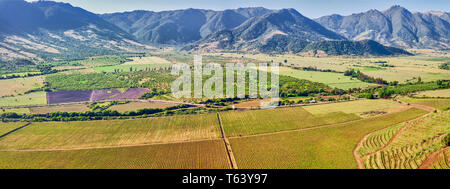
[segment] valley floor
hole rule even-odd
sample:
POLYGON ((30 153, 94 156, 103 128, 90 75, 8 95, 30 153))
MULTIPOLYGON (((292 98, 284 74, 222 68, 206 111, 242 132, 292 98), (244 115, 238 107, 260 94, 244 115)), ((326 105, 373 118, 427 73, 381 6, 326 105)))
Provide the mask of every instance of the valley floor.
POLYGON ((450 132, 449 128, 448 111, 433 112, 434 108, 423 105, 407 104, 384 100, 337 103, 312 106, 308 109, 301 107, 291 107, 268 110, 234 111, 208 114, 129 120, 77 122, 63 122, 21 123, 1 123, 0 128, 3 135, 0 139, 0 168, 12 169, 23 168, 68 168, 83 169, 87 168, 176 169, 227 169, 231 168, 248 169, 272 169, 341 168, 345 169, 362 168, 419 168, 424 161, 429 167, 438 168, 448 165, 447 151, 443 150, 441 139, 450 132), (382 111, 390 109, 386 113, 367 117, 357 116, 369 111, 382 111), (380 105, 365 106, 373 109, 354 109, 360 105, 372 103, 380 105), (326 106, 340 106, 342 111, 336 112, 326 106), (329 113, 313 109, 330 109, 329 113), (428 158, 431 154, 437 158, 428 158), (9 132, 24 125, 14 132, 9 132))

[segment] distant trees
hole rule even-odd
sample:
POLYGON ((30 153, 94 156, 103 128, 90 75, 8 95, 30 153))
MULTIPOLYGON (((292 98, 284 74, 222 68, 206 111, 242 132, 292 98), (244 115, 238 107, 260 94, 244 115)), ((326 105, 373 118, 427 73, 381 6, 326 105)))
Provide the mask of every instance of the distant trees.
POLYGON ((360 71, 360 70, 351 69, 344 72, 344 74, 345 76, 349 76, 353 78, 356 78, 364 82, 380 84, 386 85, 389 84, 389 83, 381 78, 377 78, 366 75, 361 72, 360 71))

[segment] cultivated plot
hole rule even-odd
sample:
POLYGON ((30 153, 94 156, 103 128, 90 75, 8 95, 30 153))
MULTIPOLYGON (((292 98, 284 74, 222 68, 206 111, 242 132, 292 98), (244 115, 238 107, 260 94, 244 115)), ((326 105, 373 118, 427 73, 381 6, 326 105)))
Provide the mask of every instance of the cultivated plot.
POLYGON ((394 125, 401 122, 413 119, 426 113, 426 111, 412 108, 406 111, 393 113, 375 118, 364 119, 353 122, 337 124, 332 126, 308 130, 287 132, 283 133, 249 137, 239 137, 230 139, 231 145, 239 168, 248 169, 308 169, 312 168, 325 169, 349 169, 358 168, 352 152, 357 144, 365 134, 394 125))
POLYGON ((208 141, 180 143, 143 146, 97 149, 54 151, 0 151, 0 169, 229 169, 230 165, 228 160, 227 153, 222 140, 213 140, 208 141))
POLYGON ((348 114, 340 112, 336 112, 320 115, 313 115, 301 107, 295 107, 293 108, 283 108, 267 110, 237 111, 233 111, 220 113, 223 126, 228 137, 229 136, 243 136, 264 133, 268 133, 286 130, 305 128, 329 124, 354 120, 360 119, 361 118, 353 114, 348 114))
POLYGON ((219 138, 221 137, 216 114, 204 114, 206 115, 178 116, 144 119, 126 120, 91 121, 87 122, 50 122, 34 123, 14 134, 0 140, 0 149, 63 149, 86 148, 112 146, 143 145, 141 144, 175 142, 197 140, 219 138))

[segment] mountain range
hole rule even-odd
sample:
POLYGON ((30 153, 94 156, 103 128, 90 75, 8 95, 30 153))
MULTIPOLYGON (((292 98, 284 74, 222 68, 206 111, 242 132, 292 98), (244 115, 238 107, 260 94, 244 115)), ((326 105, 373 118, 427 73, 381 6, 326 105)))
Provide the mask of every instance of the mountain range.
POLYGON ((444 12, 434 12, 432 11, 423 13, 417 12, 412 12, 400 6, 394 6, 384 11, 370 10, 366 12, 347 16, 336 15, 325 16, 314 20, 327 28, 351 40, 360 40, 367 39, 374 40, 382 44, 396 47, 409 48, 442 48, 446 49, 450 48, 450 13, 444 12))
POLYGON ((450 45, 450 14, 446 12, 411 12, 399 5, 383 11, 373 10, 348 16, 332 15, 310 20, 294 9, 273 10, 260 7, 252 8, 243 8, 220 11, 197 9, 191 9, 157 12, 141 10, 127 12, 98 15, 66 3, 47 1, 27 2, 23 0, 0 0, 0 60, 19 58, 37 59, 72 58, 117 52, 144 51, 163 45, 180 46, 183 50, 200 51, 216 51, 221 50, 263 52, 268 53, 302 53, 318 50, 330 55, 387 55, 408 54, 407 52, 396 48, 427 48, 448 49, 450 45))

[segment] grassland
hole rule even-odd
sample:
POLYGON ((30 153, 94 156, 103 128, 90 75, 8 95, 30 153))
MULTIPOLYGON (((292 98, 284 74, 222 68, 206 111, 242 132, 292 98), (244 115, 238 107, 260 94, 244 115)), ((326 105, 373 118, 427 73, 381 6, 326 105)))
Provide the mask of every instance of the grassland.
POLYGON ((83 148, 109 146, 117 146, 169 142, 175 142, 192 140, 220 138, 219 128, 216 114, 206 114, 204 115, 181 116, 154 118, 148 119, 124 120, 102 121, 80 122, 62 122, 34 123, 14 134, 0 140, 0 149, 62 149, 83 148))
POLYGON ((52 106, 29 108, 29 111, 34 114, 44 114, 56 112, 84 112, 89 110, 89 108, 85 105, 87 104, 72 104, 68 105, 52 106))
POLYGON ((6 109, 1 109, 0 107, 0 114, 3 113, 12 113, 23 114, 27 114, 31 113, 29 108, 22 108, 6 109))
POLYGON ((304 109, 313 114, 319 115, 328 113, 341 111, 342 112, 350 114, 353 113, 362 113, 372 111, 382 110, 392 108, 402 107, 403 105, 400 104, 396 102, 388 100, 356 100, 358 101, 353 101, 338 103, 328 104, 309 106, 305 106, 304 109))
POLYGON ((298 70, 286 67, 281 67, 279 71, 280 75, 284 75, 293 77, 295 78, 308 80, 316 82, 323 83, 330 86, 330 87, 342 89, 347 90, 345 89, 354 88, 364 88, 369 86, 373 86, 375 84, 365 83, 363 82, 353 78, 345 76, 341 73, 326 72, 312 71, 308 71, 298 70))
POLYGON ((44 79, 43 76, 36 76, 34 77, 20 78, 4 80, 0 80, 0 97, 9 96, 14 95, 14 96, 18 95, 23 94, 27 91, 31 90, 32 89, 41 87, 43 84, 44 79))
POLYGON ((450 98, 450 89, 441 89, 443 90, 438 90, 426 91, 420 92, 415 95, 417 97, 441 97, 450 98))
POLYGON ((129 102, 131 103, 116 105, 109 108, 111 110, 115 110, 119 112, 135 111, 136 110, 147 108, 165 108, 174 106, 177 105, 172 103, 158 102, 129 102))
POLYGON ((222 140, 214 140, 210 141, 195 142, 142 146, 113 148, 76 150, 56 151, 0 151, 0 169, 228 169, 230 167, 225 148, 222 140))
POLYGON ((22 106, 31 105, 43 105, 47 103, 46 100, 46 93, 44 92, 33 92, 35 93, 31 93, 23 95, 11 97, 6 97, 0 98, 0 107, 22 106))
MULTIPOLYGON (((397 134, 388 145, 386 148, 379 148, 379 150, 364 157, 365 167, 371 169, 414 169, 419 167, 430 154, 446 146, 442 142, 442 137, 446 134, 450 133, 450 111, 445 112, 435 113, 423 118, 399 125, 406 128, 397 134)), ((391 135, 387 130, 392 129, 390 128, 381 132, 388 136, 391 135)), ((374 140, 375 143, 385 143, 378 140, 374 140)))
POLYGON ((408 103, 414 104, 418 104, 428 106, 433 107, 440 110, 448 110, 450 107, 450 99, 429 99, 411 98, 402 98, 401 101, 408 103))
POLYGON ((98 72, 115 72, 115 70, 122 72, 141 71, 164 68, 168 68, 169 66, 169 64, 138 64, 134 65, 119 65, 111 66, 97 67, 93 68, 98 72))
POLYGON ((402 83, 413 78, 421 77, 423 81, 431 81, 439 79, 446 79, 450 78, 450 71, 446 70, 442 70, 437 67, 442 63, 438 61, 429 60, 433 58, 427 55, 422 55, 402 57, 386 57, 380 58, 376 57, 372 58, 356 57, 323 57, 319 58, 315 57, 305 57, 294 55, 277 55, 273 56, 264 54, 255 54, 219 53, 214 53, 209 55, 228 57, 241 57, 258 60, 264 62, 273 60, 275 62, 279 62, 283 63, 287 59, 287 65, 301 67, 316 67, 319 69, 329 69, 342 72, 350 68, 359 69, 366 74, 375 77, 381 77, 388 81, 398 81, 402 83), (394 67, 385 68, 380 65, 379 61, 386 61, 388 65, 393 65, 394 67))
POLYGON ((361 118, 353 114, 347 114, 340 112, 336 112, 320 115, 313 115, 301 107, 296 107, 294 108, 283 108, 267 110, 241 111, 243 112, 235 111, 220 113, 221 115, 222 123, 227 136, 241 136, 280 131, 312 127, 322 125, 355 120, 361 118))
POLYGON ((25 125, 25 123, 16 122, 12 123, 6 123, 0 122, 0 135, 2 135, 19 127, 25 125))
POLYGON ((333 126, 309 130, 297 131, 249 137, 240 137, 230 139, 232 149, 239 168, 248 169, 277 168, 275 169, 285 168, 289 169, 298 168, 304 169, 315 168, 321 169, 340 168, 346 169, 357 168, 352 152, 358 142, 365 134, 394 125, 397 123, 412 119, 426 113, 426 111, 413 108, 405 111, 384 115, 379 117, 366 119, 353 122, 337 124, 333 126))

